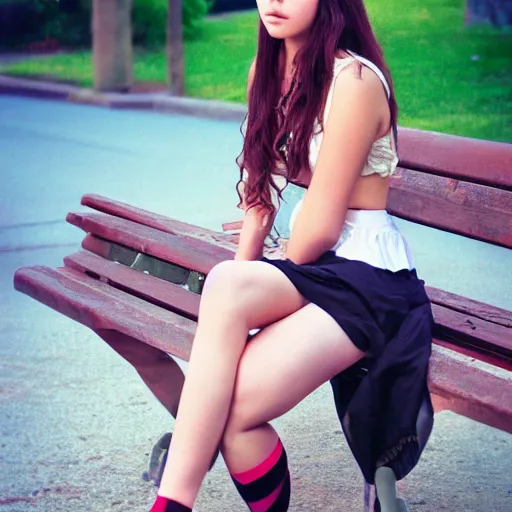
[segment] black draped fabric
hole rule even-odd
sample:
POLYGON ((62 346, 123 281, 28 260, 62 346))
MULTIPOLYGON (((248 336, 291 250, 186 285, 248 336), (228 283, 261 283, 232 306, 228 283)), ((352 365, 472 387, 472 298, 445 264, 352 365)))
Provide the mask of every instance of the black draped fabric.
POLYGON ((337 413, 349 445, 366 481, 373 485, 376 468, 383 466, 392 468, 398 480, 406 476, 415 466, 429 437, 433 424, 433 410, 427 386, 428 365, 431 352, 433 319, 430 302, 424 288, 424 282, 417 277, 416 271, 406 269, 395 272, 374 267, 364 262, 345 259, 329 251, 312 264, 296 265, 290 260, 263 260, 281 270, 307 300, 319 306, 333 317, 356 346, 366 353, 366 357, 353 366, 340 373, 331 381, 337 413))

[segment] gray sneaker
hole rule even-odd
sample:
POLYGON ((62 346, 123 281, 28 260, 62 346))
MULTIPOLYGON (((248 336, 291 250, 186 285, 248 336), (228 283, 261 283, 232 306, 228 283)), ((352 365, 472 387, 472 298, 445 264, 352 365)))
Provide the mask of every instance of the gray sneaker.
POLYGON ((168 451, 173 433, 170 432, 163 435, 154 446, 151 453, 148 470, 142 474, 142 480, 149 482, 154 482, 154 487, 159 487, 167 458, 168 451))

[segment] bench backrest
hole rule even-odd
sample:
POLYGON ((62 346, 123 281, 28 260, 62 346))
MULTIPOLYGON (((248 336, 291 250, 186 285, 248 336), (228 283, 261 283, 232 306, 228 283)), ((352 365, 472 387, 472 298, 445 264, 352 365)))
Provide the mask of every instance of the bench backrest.
POLYGON ((399 132, 399 143, 400 163, 396 174, 392 177, 387 209, 395 216, 421 224, 512 249, 512 144, 492 142, 417 130, 401 128, 399 132))

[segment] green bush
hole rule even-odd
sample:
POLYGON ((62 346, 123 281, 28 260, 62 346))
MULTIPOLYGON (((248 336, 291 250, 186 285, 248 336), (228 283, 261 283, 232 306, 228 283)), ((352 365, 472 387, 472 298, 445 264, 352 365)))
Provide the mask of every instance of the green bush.
POLYGON ((133 4, 132 19, 133 40, 134 44, 149 48, 159 46, 165 44, 166 32, 167 0, 134 0, 133 4))
POLYGON ((34 0, 32 2, 35 15, 35 19, 38 29, 33 35, 40 39, 46 40, 47 39, 57 40, 61 45, 70 47, 90 45, 91 41, 91 32, 90 28, 91 24, 92 4, 91 0, 34 0))
MULTIPOLYGON (((134 43, 146 47, 153 47, 165 44, 166 34, 166 25, 168 4, 168 0, 134 0, 133 13, 133 29, 134 43)), ((210 5, 210 0, 183 0, 183 27, 185 39, 192 39, 197 35, 200 28, 200 22, 208 12, 210 5)))
MULTIPOLYGON (((86 47, 91 45, 91 28, 92 0, 25 0, 21 3, 26 5, 27 14, 31 19, 24 31, 17 31, 11 45, 26 44, 35 41, 51 39, 59 42, 61 46, 76 47, 86 47)), ((133 36, 134 44, 147 48, 164 46, 166 38, 166 27, 168 0, 133 0, 133 36)), ((189 40, 194 38, 200 31, 200 23, 209 10, 212 0, 183 0, 183 21, 184 37, 189 40)))
POLYGON ((40 25, 40 36, 44 39, 60 39, 62 35, 64 19, 59 10, 59 3, 55 0, 34 0, 34 9, 40 25))
POLYGON ((90 46, 92 42, 91 26, 92 8, 92 0, 59 0, 61 7, 61 16, 64 26, 62 33, 61 41, 63 45, 74 47, 90 46))
POLYGON ((183 17, 184 37, 187 39, 193 39, 197 34, 200 27, 200 23, 202 20, 208 13, 213 3, 213 0, 183 0, 183 17))

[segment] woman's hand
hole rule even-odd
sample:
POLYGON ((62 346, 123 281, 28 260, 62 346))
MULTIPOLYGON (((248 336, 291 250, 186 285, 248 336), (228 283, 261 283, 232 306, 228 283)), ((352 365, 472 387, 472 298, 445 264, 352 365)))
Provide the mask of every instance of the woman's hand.
POLYGON ((245 214, 237 251, 235 256, 235 260, 257 260, 261 258, 263 254, 264 241, 270 232, 275 215, 271 215, 257 208, 250 208, 245 214))

